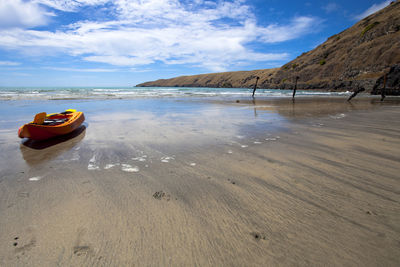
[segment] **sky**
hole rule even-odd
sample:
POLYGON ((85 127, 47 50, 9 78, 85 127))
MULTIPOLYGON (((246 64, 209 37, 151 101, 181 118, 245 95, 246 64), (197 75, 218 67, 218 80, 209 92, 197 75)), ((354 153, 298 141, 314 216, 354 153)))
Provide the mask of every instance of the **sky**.
POLYGON ((103 87, 123 86, 130 87, 142 82, 179 76, 216 72, 262 69, 278 67, 321 44, 330 36, 340 32, 353 25, 359 20, 388 5, 392 1, 378 0, 287 1, 277 0, 232 0, 228 1, 178 0, 0 0, 0 86, 6 87, 35 86, 54 87, 86 86, 103 87))

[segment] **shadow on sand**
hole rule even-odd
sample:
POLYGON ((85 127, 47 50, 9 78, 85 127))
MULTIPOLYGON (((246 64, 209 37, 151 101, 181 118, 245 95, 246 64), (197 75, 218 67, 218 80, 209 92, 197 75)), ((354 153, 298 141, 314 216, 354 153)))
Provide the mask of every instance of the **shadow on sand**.
MULTIPOLYGON (((68 134, 51 138, 52 139, 43 140, 39 140, 41 141, 35 140, 27 139, 22 142, 22 145, 33 149, 40 150, 45 149, 52 146, 65 142, 79 136, 80 135, 86 130, 86 126, 85 125, 81 125, 76 129, 72 132, 68 134)), ((85 135, 83 133, 82 137, 85 135)))
POLYGON ((20 148, 21 153, 23 158, 27 164, 31 165, 35 165, 43 163, 53 159, 57 157, 65 152, 69 151, 79 143, 85 136, 86 125, 82 125, 71 133, 46 140, 40 141, 29 140, 25 140, 21 143, 20 148))

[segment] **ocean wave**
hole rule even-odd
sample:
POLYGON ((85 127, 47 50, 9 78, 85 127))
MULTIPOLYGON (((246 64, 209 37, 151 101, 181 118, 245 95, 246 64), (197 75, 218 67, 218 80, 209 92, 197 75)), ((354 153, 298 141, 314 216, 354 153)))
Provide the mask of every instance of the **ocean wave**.
MULTIPOLYGON (((98 88, 82 87, 80 88, 0 88, 0 100, 51 100, 82 99, 124 99, 150 97, 247 97, 251 95, 253 89, 241 88, 189 88, 167 87, 159 88, 155 87, 113 88, 98 88)), ((258 89, 255 94, 260 97, 288 97, 292 95, 292 90, 264 89, 258 89)), ((305 91, 299 90, 295 95, 302 96, 336 96, 349 95, 351 92, 331 92, 305 91)))

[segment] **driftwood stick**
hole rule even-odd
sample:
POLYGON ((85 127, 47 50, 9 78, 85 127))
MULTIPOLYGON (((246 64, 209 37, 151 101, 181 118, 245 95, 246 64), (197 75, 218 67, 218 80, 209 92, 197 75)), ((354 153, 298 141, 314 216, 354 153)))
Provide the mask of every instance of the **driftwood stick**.
POLYGON ((253 98, 257 87, 257 85, 258 81, 260 77, 257 76, 256 79, 256 83, 255 83, 252 95, 253 98))
POLYGON ((353 98, 359 93, 366 90, 365 89, 365 88, 362 87, 354 91, 352 95, 349 97, 347 101, 349 101, 353 98))
POLYGON ((297 84, 299 77, 300 76, 296 76, 295 79, 295 84, 292 97, 294 99, 296 92, 297 88, 297 84))
POLYGON ((385 97, 386 85, 387 78, 387 74, 384 75, 384 80, 383 87, 381 91, 381 101, 383 101, 385 97))

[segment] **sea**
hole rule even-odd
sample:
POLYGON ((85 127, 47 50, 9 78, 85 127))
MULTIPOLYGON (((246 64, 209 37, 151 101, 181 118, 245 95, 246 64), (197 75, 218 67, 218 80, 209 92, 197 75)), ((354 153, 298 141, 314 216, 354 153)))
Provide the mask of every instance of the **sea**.
MULTIPOLYGON (((0 87, 0 100, 67 100, 90 99, 126 99, 156 97, 213 97, 246 97, 251 96, 253 90, 248 88, 226 88, 182 87, 0 87)), ((293 90, 266 89, 256 89, 256 97, 292 97, 293 90)), ((350 95, 350 92, 326 92, 311 90, 298 90, 295 96, 337 96, 350 95)))

